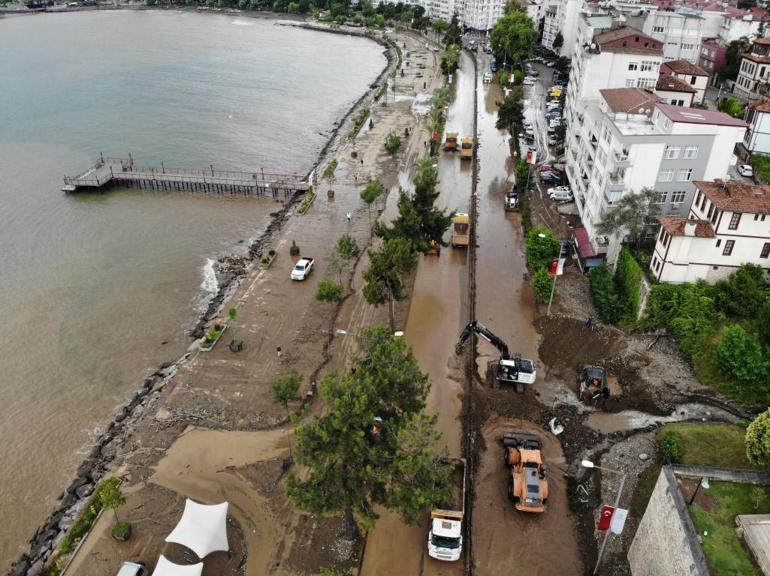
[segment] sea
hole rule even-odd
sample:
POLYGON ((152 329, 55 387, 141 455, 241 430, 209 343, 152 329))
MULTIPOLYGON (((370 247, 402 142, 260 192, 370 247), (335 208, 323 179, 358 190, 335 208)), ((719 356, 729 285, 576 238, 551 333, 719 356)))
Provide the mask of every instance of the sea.
POLYGON ((339 119, 379 75, 386 63, 382 48, 370 40, 285 26, 274 20, 235 15, 157 10, 125 10, 45 14, 0 18, 0 463, 0 571, 16 559, 113 413, 160 363, 177 359, 190 342, 185 333, 217 288, 212 264, 220 256, 241 251, 263 230, 277 205, 270 199, 204 196, 190 193, 116 189, 97 194, 69 195, 62 192, 63 176, 76 174, 91 166, 99 155, 125 157, 130 153, 137 163, 306 173, 310 170, 339 119))

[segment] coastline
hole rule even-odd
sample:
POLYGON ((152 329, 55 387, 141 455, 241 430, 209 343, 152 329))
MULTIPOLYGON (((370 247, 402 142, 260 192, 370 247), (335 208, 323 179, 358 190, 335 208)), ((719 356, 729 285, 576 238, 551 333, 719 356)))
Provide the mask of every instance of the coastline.
MULTIPOLYGON (((214 267, 218 288, 187 334, 193 339, 182 355, 175 360, 162 363, 116 411, 75 472, 74 478, 59 497, 59 503, 40 524, 27 543, 28 552, 23 553, 9 566, 8 574, 14 576, 36 573, 35 569, 41 570, 56 549, 60 540, 83 509, 95 487, 115 461, 118 454, 113 444, 129 435, 152 395, 158 394, 197 349, 197 341, 204 333, 205 327, 222 312, 246 276, 255 269, 254 264, 288 220, 296 204, 303 195, 298 193, 287 200, 279 211, 273 213, 270 222, 250 245, 246 256, 225 255, 217 258, 214 267)), ((376 79, 334 124, 329 137, 307 174, 308 178, 342 145, 343 129, 352 115, 374 96, 396 64, 394 50, 381 38, 357 30, 333 29, 305 21, 291 22, 283 15, 262 12, 208 11, 186 10, 182 7, 170 7, 174 10, 188 11, 274 20, 276 25, 291 25, 316 31, 362 37, 375 41, 383 47, 387 62, 376 79)), ((124 5, 61 11, 121 10, 168 10, 168 7, 137 7, 124 5)))

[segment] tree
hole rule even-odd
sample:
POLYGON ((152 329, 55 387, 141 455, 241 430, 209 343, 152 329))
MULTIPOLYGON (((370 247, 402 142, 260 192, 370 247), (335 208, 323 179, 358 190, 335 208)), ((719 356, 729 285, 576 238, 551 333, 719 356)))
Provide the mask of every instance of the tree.
MULTIPOLYGON (((300 400, 299 391, 302 380, 302 375, 294 369, 289 372, 278 377, 272 384, 272 394, 273 402, 281 405, 285 408, 287 416, 287 420, 291 421, 289 410, 289 403, 300 400)), ((287 429, 287 435, 290 457, 292 457, 292 446, 290 437, 287 429)))
POLYGON ((502 102, 497 102, 498 110, 498 116, 495 127, 502 130, 507 129, 512 135, 516 135, 516 127, 521 124, 523 112, 523 89, 519 86, 515 86, 505 98, 502 102))
POLYGON ((532 229, 527 235, 526 240, 527 262, 531 270, 535 272, 541 269, 548 267, 553 259, 558 256, 560 248, 560 241, 556 238, 551 230, 545 227, 540 226, 532 229))
MULTIPOLYGON (((336 283, 329 279, 325 278, 319 282, 315 298, 317 301, 334 305, 338 305, 342 302, 344 294, 344 289, 341 283, 336 283)), ((330 321, 329 334, 329 342, 331 342, 332 335, 334 327, 334 318, 333 314, 330 321)))
POLYGON ((623 197, 615 203, 613 209, 605 212, 597 230, 602 234, 616 234, 630 237, 633 243, 637 246, 648 225, 655 224, 655 218, 660 212, 658 201, 659 194, 654 190, 647 188, 638 193, 633 193, 623 197))
POLYGON ((449 28, 449 23, 445 20, 440 18, 436 18, 432 23, 432 28, 439 36, 445 32, 449 28))
POLYGON ((747 37, 744 37, 730 42, 725 53, 725 65, 719 73, 720 80, 736 80, 738 75, 744 53, 751 47, 747 37))
POLYGON ((335 173, 338 163, 337 159, 333 158, 327 165, 323 173, 322 177, 328 181, 330 186, 332 186, 335 179, 335 173))
POLYGON ((746 451, 748 460, 752 463, 770 470, 770 409, 769 408, 748 425, 745 437, 746 451))
POLYGON ((571 63, 570 59, 564 56, 559 56, 556 60, 554 64, 554 69, 561 72, 566 72, 569 70, 571 63))
POLYGON ((330 254, 328 260, 331 271, 338 274, 339 283, 342 284, 342 274, 361 253, 360 248, 354 238, 348 234, 343 234, 338 240, 334 248, 330 254))
POLYGON ((455 43, 453 45, 448 46, 443 55, 441 62, 441 68, 443 73, 448 76, 455 73, 455 72, 459 66, 461 47, 455 43))
POLYGON ((367 206, 369 214, 369 218, 371 221, 371 206, 377 198, 378 198, 384 193, 384 185, 378 178, 372 181, 361 191, 360 196, 367 206))
POLYGON ((397 236, 385 240, 378 251, 368 250, 370 263, 368 269, 362 274, 366 284, 363 289, 363 295, 369 304, 376 306, 389 302, 389 318, 391 328, 395 331, 394 302, 403 300, 405 296, 403 276, 411 271, 417 266, 417 254, 412 243, 409 239, 397 236))
POLYGON ((397 135, 391 133, 387 138, 385 144, 385 148, 388 153, 392 156, 394 156, 401 146, 402 142, 401 138, 397 135))
POLYGON ((435 418, 422 414, 429 387, 427 375, 421 372, 414 356, 403 338, 393 336, 389 327, 378 325, 364 328, 358 338, 360 354, 352 361, 356 371, 339 376, 330 375, 321 380, 320 391, 328 411, 297 430, 297 459, 308 471, 300 478, 291 474, 287 482, 286 494, 301 510, 320 515, 342 515, 346 518, 350 537, 354 535, 355 517, 368 529, 377 519, 374 509, 377 504, 398 511, 407 523, 414 524, 423 511, 443 501, 448 495, 449 466, 431 449, 440 436, 435 430, 435 418))
POLYGON ((534 275, 532 279, 532 285, 533 291, 537 299, 542 302, 549 302, 551 292, 553 288, 554 278, 551 276, 546 268, 540 268, 534 275))
POLYGON ((739 324, 733 324, 725 327, 721 338, 715 350, 715 357, 722 369, 740 383, 768 389, 768 384, 765 379, 768 375, 768 362, 764 355, 764 351, 757 337, 748 333, 739 324))
POLYGON ((718 104, 718 109, 736 118, 742 119, 744 116, 744 107, 738 99, 734 97, 728 97, 722 99, 718 104))
POLYGON ((735 317, 752 320, 761 316, 769 293, 764 278, 764 273, 760 266, 752 264, 745 264, 727 278, 718 282, 714 286, 716 304, 718 308, 735 317))
POLYGON ((102 484, 99 490, 99 501, 104 509, 110 509, 113 511, 116 523, 120 521, 117 514, 117 508, 121 506, 125 503, 125 498, 120 490, 118 477, 111 477, 102 484))
POLYGON ((555 37, 552 45, 555 52, 558 52, 561 47, 562 47, 564 42, 564 38, 561 32, 560 31, 558 31, 555 37))
POLYGON ((458 14, 454 13, 444 33, 444 46, 448 48, 453 45, 462 45, 462 32, 460 26, 458 14))
POLYGON ((496 60, 508 64, 517 63, 531 56, 538 34, 530 18, 517 6, 509 4, 510 8, 504 16, 497 21, 490 34, 490 39, 496 60))

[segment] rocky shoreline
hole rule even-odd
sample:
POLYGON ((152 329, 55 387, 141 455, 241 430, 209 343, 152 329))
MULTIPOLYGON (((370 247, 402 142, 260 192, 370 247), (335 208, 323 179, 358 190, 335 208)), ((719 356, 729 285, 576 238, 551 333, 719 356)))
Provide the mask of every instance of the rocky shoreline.
MULTIPOLYGON (((287 200, 279 211, 272 213, 272 219, 263 232, 250 245, 246 256, 225 255, 219 258, 215 265, 218 289, 205 310, 198 318, 188 334, 194 340, 185 353, 175 361, 162 363, 156 370, 115 414, 78 468, 74 478, 58 498, 59 503, 37 529, 28 541, 29 552, 21 555, 10 567, 7 576, 44 575, 46 564, 69 529, 74 523, 86 505, 97 484, 105 475, 116 460, 119 445, 133 432, 135 423, 146 408, 163 389, 182 363, 188 359, 196 349, 196 340, 203 336, 207 325, 222 311, 242 280, 259 260, 289 217, 302 194, 298 193, 287 200)), ((341 129, 352 115, 380 89, 397 62, 393 49, 381 38, 355 30, 333 29, 305 22, 290 25, 323 32, 349 35, 370 39, 384 47, 387 63, 380 74, 365 93, 353 103, 344 115, 336 122, 329 138, 306 176, 307 178, 324 163, 340 144, 341 129)), ((263 13, 238 13, 243 17, 270 18, 263 13)))

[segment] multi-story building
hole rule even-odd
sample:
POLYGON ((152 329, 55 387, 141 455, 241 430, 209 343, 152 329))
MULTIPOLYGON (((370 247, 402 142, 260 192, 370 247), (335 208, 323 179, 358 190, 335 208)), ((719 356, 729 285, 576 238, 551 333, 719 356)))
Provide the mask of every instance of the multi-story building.
POLYGON ((770 100, 751 101, 746 109, 745 121, 750 125, 744 137, 743 146, 751 153, 758 153, 770 155, 770 100))
POLYGON ((486 31, 492 28, 499 18, 503 17, 506 2, 502 0, 459 0, 457 3, 463 7, 459 13, 462 21, 465 26, 474 30, 482 31, 486 31))
POLYGON ((637 88, 602 89, 599 105, 588 105, 583 124, 570 128, 571 137, 566 158, 568 176, 574 192, 577 206, 589 239, 598 253, 611 252, 622 238, 612 238, 608 242, 597 234, 597 227, 608 210, 624 196, 647 188, 656 190, 662 214, 686 217, 694 192, 693 180, 712 179, 727 173, 736 143, 742 140, 746 123, 723 113, 682 107, 661 103, 657 96, 637 88))
POLYGON ((702 29, 704 21, 699 10, 681 6, 674 11, 658 11, 650 12, 645 21, 643 31, 663 44, 663 52, 664 60, 674 60, 685 59, 694 64, 698 61, 702 39, 702 29))
POLYGON ((767 84, 770 79, 770 37, 754 40, 751 51, 744 54, 740 65, 738 77, 733 89, 735 93, 746 96, 759 94, 761 89, 767 84))
POLYGON ((736 181, 713 180, 693 182, 697 191, 690 206, 687 217, 660 217, 661 228, 658 235, 650 268, 659 281, 672 283, 693 282, 701 279, 712 282, 722 279, 747 262, 763 267, 767 279, 770 280, 770 202, 770 186, 759 186, 736 181))
POLYGON ((549 0, 545 6, 543 32, 541 43, 544 47, 562 56, 571 57, 574 51, 579 17, 584 5, 584 0, 549 0), (558 47, 554 46, 556 39, 560 33, 562 38, 562 45, 558 47))
POLYGON ((762 36, 765 24, 768 18, 767 12, 761 8, 740 9, 733 6, 729 6, 725 8, 725 12, 718 36, 719 40, 726 45, 733 41, 745 38, 752 40, 762 36))
POLYGON ((693 104, 702 104, 705 97, 705 92, 708 85, 709 75, 705 70, 687 60, 683 59, 665 62, 661 67, 661 75, 666 75, 675 77, 691 86, 695 91, 695 95, 693 99, 693 104))
POLYGON ((718 74, 726 64, 726 52, 727 46, 715 40, 704 40, 701 46, 701 51, 698 64, 701 68, 712 76, 712 84, 716 85, 718 82, 718 74))

